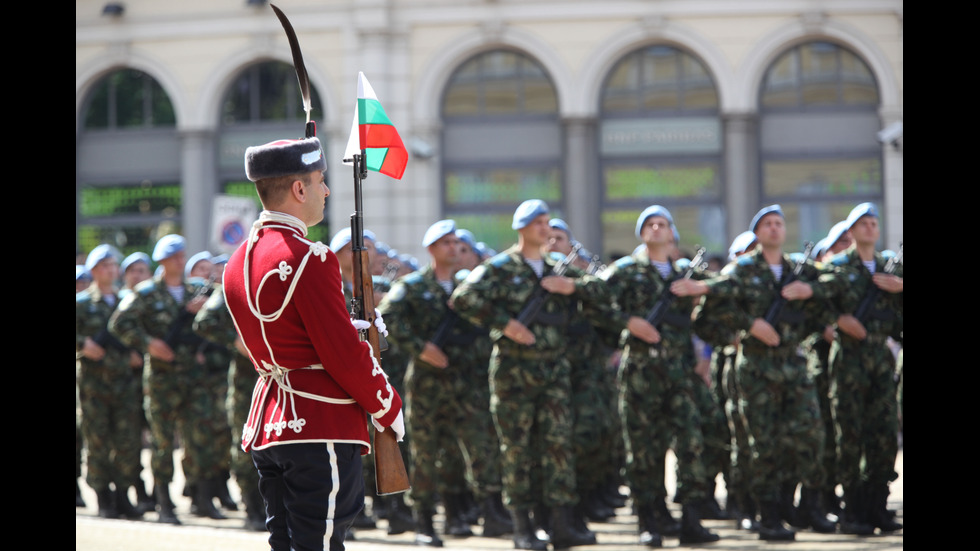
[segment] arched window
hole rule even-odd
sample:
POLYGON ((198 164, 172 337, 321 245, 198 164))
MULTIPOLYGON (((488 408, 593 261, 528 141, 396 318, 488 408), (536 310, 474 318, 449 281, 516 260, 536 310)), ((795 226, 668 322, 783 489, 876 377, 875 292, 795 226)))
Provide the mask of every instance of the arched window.
POLYGON ((125 253, 150 250, 157 239, 165 233, 180 232, 179 218, 181 202, 179 152, 174 109, 169 97, 154 78, 143 71, 127 68, 109 73, 94 84, 82 103, 76 159, 76 247, 84 253, 103 242, 111 243, 125 253))
POLYGON ((712 251, 727 249, 724 225, 722 167, 722 135, 717 93, 713 78, 699 59, 684 51, 670 45, 652 45, 633 51, 617 62, 607 75, 600 100, 599 152, 602 193, 603 252, 608 255, 628 254, 638 243, 634 233, 636 220, 645 207, 660 203, 670 210, 681 237, 680 247, 688 249, 700 244, 712 251))
MULTIPOLYGON (((218 160, 222 194, 250 197, 260 206, 254 184, 244 177, 243 161, 245 148, 278 139, 303 137, 306 116, 294 68, 291 64, 277 61, 269 61, 252 65, 244 69, 228 87, 221 105, 218 160)), ((327 127, 324 112, 317 90, 311 84, 311 119, 316 121, 318 129, 327 127)), ((327 208, 321 223, 309 229, 309 239, 329 242, 331 233, 327 208)), ((326 150, 327 134, 318 131, 318 137, 326 150)), ((324 176, 329 180, 329 170, 324 176)))
POLYGON ((443 134, 442 138, 443 208, 445 217, 455 219, 458 226, 472 231, 477 238, 498 250, 513 243, 516 237, 511 224, 514 209, 525 200, 535 198, 545 200, 554 214, 560 213, 562 206, 561 162, 563 137, 558 117, 557 95, 549 77, 538 62, 522 53, 510 50, 494 50, 477 55, 463 63, 453 74, 444 92, 442 104, 443 134))
POLYGON ((868 66, 855 54, 842 46, 830 42, 814 41, 791 48, 774 61, 765 74, 759 93, 761 177, 760 206, 777 203, 782 206, 787 218, 787 249, 794 249, 807 240, 816 241, 824 237, 832 225, 845 218, 853 206, 864 201, 882 202, 883 196, 882 153, 875 136, 881 125, 878 109, 880 103, 876 81, 868 66))

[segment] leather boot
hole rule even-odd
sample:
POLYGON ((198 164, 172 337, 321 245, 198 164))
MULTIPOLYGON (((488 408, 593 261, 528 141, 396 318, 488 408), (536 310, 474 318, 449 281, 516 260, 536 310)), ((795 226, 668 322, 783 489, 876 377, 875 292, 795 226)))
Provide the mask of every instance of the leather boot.
POLYGON ((590 520, 596 522, 603 522, 614 516, 615 512, 602 498, 600 492, 594 490, 587 492, 580 498, 579 507, 580 511, 590 520))
POLYGON ((572 507, 567 505, 552 508, 551 531, 551 540, 552 546, 556 549, 561 549, 575 546, 592 545, 596 543, 596 538, 594 533, 587 529, 583 532, 576 529, 572 516, 572 507))
POLYGON ((852 488, 845 488, 844 497, 844 505, 840 519, 840 528, 842 533, 851 535, 866 536, 874 534, 874 527, 869 524, 866 520, 866 513, 864 491, 862 487, 859 485, 852 488))
POLYGON ((117 507, 115 493, 111 488, 107 487, 97 491, 98 516, 102 518, 114 519, 119 518, 119 513, 117 507))
POLYGON ((140 510, 131 503, 128 496, 128 488, 118 487, 117 488, 114 493, 114 498, 116 501, 116 508, 120 516, 132 520, 141 519, 143 516, 143 511, 140 510))
POLYGON ((445 534, 458 537, 467 537, 473 535, 464 511, 465 501, 462 494, 446 494, 443 499, 445 511, 445 534))
POLYGON ((135 487, 137 499, 136 508, 143 513, 153 511, 155 506, 155 500, 146 492, 146 488, 143 481, 140 477, 133 485, 135 487))
POLYGON ((691 503, 685 503, 682 507, 682 513, 681 526, 679 538, 682 545, 693 544, 711 543, 718 541, 720 537, 706 528, 701 523, 701 517, 700 513, 704 506, 703 503, 695 501, 691 503))
POLYGON ((543 551, 547 551, 547 543, 537 538, 530 517, 530 513, 526 508, 512 511, 512 516, 514 528, 513 534, 514 548, 517 549, 543 551))
POLYGON ((730 516, 720 505, 715 497, 716 484, 712 481, 708 486, 709 490, 707 497, 702 502, 701 519, 717 520, 729 520, 730 516))
POLYGON ((511 533, 513 530, 513 523, 509 517, 503 517, 499 512, 499 508, 496 501, 500 499, 500 494, 495 494, 491 493, 485 498, 481 504, 481 515, 483 519, 483 526, 481 535, 484 537, 495 537, 511 533))
POLYGON ((174 505, 170 497, 168 484, 163 483, 158 483, 155 485, 156 507, 158 514, 158 522, 170 524, 180 525, 181 523, 174 513, 174 505))
POLYGON ((443 542, 436 533, 433 523, 434 510, 415 509, 412 514, 415 518, 416 529, 416 535, 415 539, 416 545, 428 547, 443 547, 443 542))
POLYGON ((225 474, 215 479, 214 482, 215 497, 219 500, 220 506, 225 509, 231 511, 238 511, 238 505, 231 496, 228 486, 228 476, 225 474))
POLYGON ((777 501, 761 503, 761 517, 759 525, 759 539, 769 541, 790 541, 795 540, 795 532, 787 528, 783 523, 780 512, 781 504, 777 501))
POLYGON ((867 512, 867 517, 870 525, 884 532, 891 532, 903 529, 903 525, 895 521, 887 509, 888 486, 877 485, 869 488, 868 501, 866 508, 867 512))
POLYGON ((415 530, 415 522, 410 508, 405 502, 401 494, 389 496, 379 496, 377 499, 385 502, 386 508, 388 512, 386 517, 388 522, 387 535, 396 535, 415 530))
POLYGON ((662 538, 658 531, 655 519, 652 505, 647 504, 645 505, 639 505, 637 509, 639 537, 640 543, 648 547, 659 548, 663 546, 662 538))
POLYGON ((801 495, 800 504, 797 509, 796 518, 801 528, 811 528, 814 532, 821 533, 832 533, 836 532, 836 524, 828 519, 820 500, 821 493, 819 491, 810 489, 804 486, 801 490, 801 495))
POLYGON ((797 482, 783 483, 780 489, 779 512, 780 516, 785 523, 791 526, 797 526, 796 514, 795 497, 797 482))
POLYGON ((245 524, 245 529, 251 531, 265 531, 266 527, 265 523, 266 519, 265 506, 263 498, 256 488, 247 492, 243 497, 246 515, 245 524))
POLYGON ((216 494, 214 479, 207 479, 197 482, 194 494, 196 506, 195 514, 200 517, 218 520, 228 519, 228 518, 215 507, 213 498, 216 494))
POLYGON ((664 536, 675 536, 679 534, 680 530, 680 522, 674 519, 668 508, 664 497, 656 497, 652 503, 654 520, 660 534, 664 536))

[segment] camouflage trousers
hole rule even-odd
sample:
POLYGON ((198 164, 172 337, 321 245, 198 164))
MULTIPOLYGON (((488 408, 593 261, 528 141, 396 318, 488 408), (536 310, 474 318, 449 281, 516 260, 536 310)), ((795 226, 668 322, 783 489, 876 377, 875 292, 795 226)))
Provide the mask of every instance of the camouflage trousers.
POLYGON ((138 482, 141 471, 142 421, 139 372, 120 373, 120 369, 111 369, 85 362, 78 386, 81 409, 81 430, 86 450, 86 483, 96 491, 109 488, 110 483, 123 490, 138 482))
POLYGON ((242 431, 247 419, 251 403, 251 398, 257 378, 257 374, 249 358, 240 354, 236 354, 230 365, 227 380, 228 394, 226 404, 230 434, 230 466, 242 495, 246 495, 250 491, 258 491, 259 476, 249 453, 243 451, 241 447, 242 431))
POLYGON ((214 393, 206 387, 200 365, 185 367, 155 359, 150 357, 144 367, 144 406, 153 440, 151 466, 155 483, 167 484, 173 480, 174 472, 173 456, 177 439, 183 448, 184 458, 182 465, 187 484, 195 484, 200 480, 221 475, 222 461, 227 453, 227 448, 218 452, 212 442, 216 430, 214 426, 214 393))
POLYGON ((409 446, 411 462, 412 489, 410 495, 417 509, 430 511, 434 509, 437 492, 445 495, 462 493, 466 488, 459 483, 464 479, 478 500, 482 500, 488 493, 500 491, 500 476, 491 438, 491 428, 489 415, 474 414, 468 401, 471 393, 470 388, 475 382, 466 374, 472 371, 465 366, 451 366, 445 369, 436 368, 414 361, 408 368, 405 378, 405 416, 407 429, 411 435, 409 446))
POLYGON ((613 458, 615 441, 620 437, 613 419, 618 413, 610 409, 608 377, 602 358, 593 353, 591 347, 585 347, 580 351, 575 351, 568 355, 574 358, 571 369, 572 408, 574 417, 573 439, 576 470, 576 484, 580 495, 584 496, 591 491, 597 490, 615 473, 613 469, 617 466, 613 458))
POLYGON ((206 412, 206 417, 198 420, 199 429, 202 433, 202 445, 206 446, 208 451, 199 455, 185 453, 182 462, 183 472, 198 472, 205 478, 219 476, 223 477, 230 471, 231 459, 232 435, 227 407, 230 359, 225 356, 225 361, 217 365, 211 364, 204 368, 200 374, 200 384, 210 396, 207 405, 202 404, 202 412, 206 412), (207 457, 205 469, 199 468, 192 463, 202 456, 207 457), (210 430, 210 436, 205 432, 210 430))
POLYGON ((504 503, 514 510, 533 509, 537 504, 549 507, 571 506, 578 502, 576 488, 570 375, 571 367, 568 359, 558 352, 548 353, 530 350, 525 353, 517 346, 508 343, 503 351, 499 343, 491 356, 489 374, 491 397, 490 406, 500 445, 504 503))
POLYGON ((626 451, 626 473, 635 505, 647 505, 666 497, 666 453, 672 446, 676 456, 677 486, 675 500, 679 503, 701 501, 709 495, 706 485, 708 475, 702 457, 704 446, 701 414, 696 401, 692 366, 685 355, 651 357, 645 346, 637 350, 627 349, 622 358, 619 374, 620 396, 620 414, 623 422, 626 451))
POLYGON ((832 379, 833 410, 838 454, 838 475, 846 492, 862 482, 872 486, 886 485, 897 478, 895 463, 897 456, 897 398, 895 378, 895 358, 883 339, 871 338, 860 343, 844 336, 833 343, 830 356, 832 379))
POLYGON ((730 432, 722 405, 718 402, 714 389, 705 383, 701 377, 691 369, 690 373, 693 388, 695 401, 699 411, 702 423, 701 427, 704 445, 702 457, 702 461, 706 472, 706 488, 709 494, 714 487, 716 477, 720 472, 727 477, 729 473, 731 444, 730 443, 730 432))
POLYGON ((807 355, 809 375, 814 382, 816 388, 825 437, 824 452, 820 462, 826 481, 825 485, 827 489, 832 489, 840 482, 837 473, 837 458, 836 431, 833 419, 829 357, 831 344, 821 340, 811 347, 807 355))
POLYGON ((815 387, 812 380, 807 375, 805 359, 796 354, 795 347, 786 346, 777 348, 758 346, 747 349, 743 345, 736 360, 736 382, 739 399, 739 410, 748 438, 750 461, 752 494, 758 503, 775 502, 779 500, 781 485, 803 483, 806 487, 819 490, 824 488, 823 471, 820 466, 825 437, 815 387))
POLYGON ((721 363, 722 375, 725 396, 724 411, 727 420, 730 437, 729 471, 726 480, 726 488, 729 495, 743 500, 752 495, 750 484, 753 479, 751 472, 751 456, 748 441, 748 435, 738 406, 739 401, 735 376, 735 362, 736 358, 734 354, 725 354, 715 351, 712 356, 717 355, 713 360, 721 363))

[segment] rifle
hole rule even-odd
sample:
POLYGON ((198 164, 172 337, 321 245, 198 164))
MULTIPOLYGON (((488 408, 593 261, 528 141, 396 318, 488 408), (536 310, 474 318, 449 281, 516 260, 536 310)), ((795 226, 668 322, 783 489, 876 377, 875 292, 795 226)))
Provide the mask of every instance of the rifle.
MULTIPOLYGON (((814 242, 806 241, 805 247, 793 269, 789 274, 785 274, 780 285, 780 289, 798 278, 810 255, 814 246, 814 242)), ((776 298, 770 306, 764 318, 764 320, 774 327, 779 320, 783 310, 788 301, 778 293, 776 298)))
MULTIPOLYGON (((163 338, 164 342, 173 349, 180 344, 199 346, 205 339, 195 334, 191 329, 191 324, 196 314, 189 311, 184 307, 179 313, 168 329, 168 334, 163 338)), ((209 296, 214 288, 214 284, 216 279, 216 275, 211 275, 205 284, 198 288, 193 295, 187 302, 189 303, 202 296, 209 296)))
MULTIPOLYGON (((676 296, 670 289, 669 284, 661 294, 657 301, 646 316, 646 320, 654 326, 658 328, 663 321, 670 307, 676 298, 676 296)), ((706 248, 700 247, 683 275, 680 279, 689 279, 693 274, 695 270, 701 267, 706 248)))
MULTIPOLYGON (((544 303, 546 297, 549 293, 542 287, 539 284, 534 290, 531 296, 518 316, 517 320, 526 326, 536 317, 544 303)), ((556 264, 552 271, 553 275, 560 276, 564 274, 570 264, 574 261, 582 247, 581 243, 576 243, 573 247, 569 254, 556 264)))
MULTIPOLYGON (((367 251, 364 247, 363 236, 363 221, 361 205, 361 180, 368 176, 364 157, 366 152, 363 148, 360 155, 353 155, 353 166, 355 189, 355 211, 351 217, 351 244, 353 260, 353 288, 352 315, 369 322, 369 328, 361 333, 361 338, 369 342, 376 360, 380 363, 380 357, 382 337, 375 326, 376 319, 372 278, 367 251)), ((375 433, 374 449, 377 489, 378 496, 407 491, 410 487, 407 473, 394 430, 375 433)), ((306 137, 310 138, 316 135, 315 121, 311 120, 311 100, 309 80, 297 38, 289 20, 281 10, 274 5, 270 5, 279 19, 287 35, 306 113, 306 137)))
MULTIPOLYGON (((368 256, 368 251, 364 246, 361 181, 368 176, 365 161, 366 150, 362 149, 360 155, 353 155, 353 168, 355 188, 355 211, 351 216, 351 250, 353 258, 353 281, 352 318, 368 321, 370 325, 368 329, 362 331, 361 337, 370 343, 375 358, 380 362, 380 352, 388 347, 375 325, 376 316, 374 301, 373 281, 368 256)), ((387 430, 382 432, 375 432, 374 449, 377 495, 385 495, 403 492, 411 489, 408 476, 394 430, 387 430)))
POLYGON ((430 340, 431 343, 442 349, 456 324, 459 317, 457 313, 450 308, 443 317, 433 336, 430 340))
MULTIPOLYGON (((880 290, 872 281, 867 292, 853 315, 863 324, 866 322, 872 307, 880 294, 880 290)), ((892 274, 895 270, 903 255, 903 243, 900 243, 898 252, 888 260, 883 270, 886 274, 892 274)))

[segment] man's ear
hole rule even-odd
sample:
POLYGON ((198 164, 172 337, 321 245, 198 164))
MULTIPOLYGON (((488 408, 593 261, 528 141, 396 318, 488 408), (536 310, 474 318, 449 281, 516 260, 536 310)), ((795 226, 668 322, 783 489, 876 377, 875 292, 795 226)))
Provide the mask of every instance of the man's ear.
POLYGON ((302 203, 304 202, 308 196, 306 185, 302 179, 296 179, 291 183, 290 191, 293 197, 298 201, 302 203))

